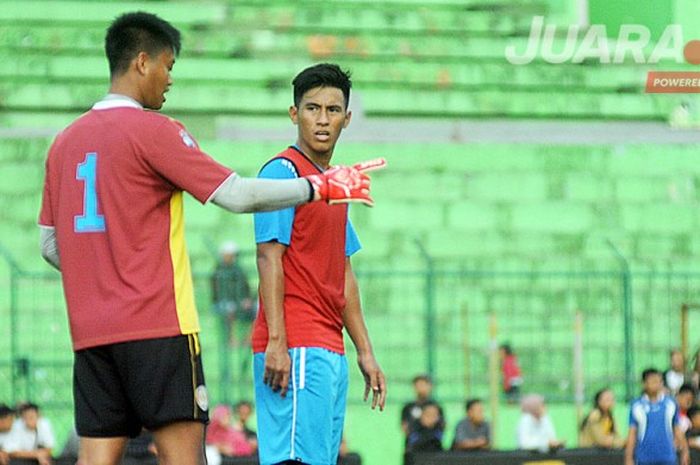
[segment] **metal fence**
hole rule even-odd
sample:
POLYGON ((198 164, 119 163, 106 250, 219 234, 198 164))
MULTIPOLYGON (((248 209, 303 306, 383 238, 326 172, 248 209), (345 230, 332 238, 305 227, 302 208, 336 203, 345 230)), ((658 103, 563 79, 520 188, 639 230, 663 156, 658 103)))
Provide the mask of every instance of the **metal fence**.
MULTIPOLYGON (((451 267, 437 266, 427 259, 425 268, 415 270, 357 267, 366 318, 379 360, 387 374, 391 389, 390 401, 403 401, 411 396, 410 380, 416 373, 427 372, 434 376, 437 396, 443 401, 489 395, 489 358, 494 342, 510 342, 518 355, 525 378, 524 391, 545 393, 551 400, 573 400, 575 316, 579 311, 583 319, 583 377, 587 396, 601 386, 611 386, 622 398, 636 394, 638 372, 649 365, 666 368, 669 348, 680 346, 681 305, 700 301, 700 272, 687 272, 617 269, 595 270, 547 270, 536 267, 524 270, 492 270, 459 264, 451 267)), ((0 401, 13 402, 28 398, 54 411, 70 412, 72 354, 59 273, 50 270, 39 272, 26 270, 6 256, 7 283, 0 286, 0 401)), ((205 369, 213 401, 230 401, 253 397, 249 347, 229 348, 216 317, 209 309, 208 272, 195 274, 195 287, 201 319, 205 369)), ((689 314, 690 347, 698 347, 695 329, 700 327, 700 314, 689 314)), ((361 383, 358 370, 351 370, 351 383, 361 383)), ((348 352, 351 363, 355 357, 351 348, 348 352)), ((253 277, 254 269, 246 267, 253 277)))

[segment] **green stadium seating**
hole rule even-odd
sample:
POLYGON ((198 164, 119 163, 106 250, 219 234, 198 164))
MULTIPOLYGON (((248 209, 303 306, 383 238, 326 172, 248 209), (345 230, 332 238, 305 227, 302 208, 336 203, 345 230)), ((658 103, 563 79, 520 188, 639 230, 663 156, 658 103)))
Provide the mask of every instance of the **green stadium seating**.
MULTIPOLYGON (((633 66, 622 67, 615 73, 606 72, 605 79, 597 68, 588 69, 580 66, 553 66, 538 64, 530 66, 514 67, 504 62, 474 63, 445 62, 426 63, 417 68, 416 63, 404 58, 392 63, 344 58, 338 62, 352 70, 356 80, 361 87, 380 87, 390 84, 396 87, 413 87, 446 88, 466 86, 495 87, 507 85, 511 87, 541 89, 543 85, 571 89, 582 89, 615 91, 620 88, 640 90, 644 84, 644 76, 633 66)), ((283 61, 276 59, 221 58, 189 58, 178 62, 173 75, 177 81, 215 82, 219 81, 257 83, 261 86, 280 86, 286 88, 291 76, 312 62, 308 58, 283 61)), ((77 81, 88 80, 103 82, 109 74, 103 56, 57 55, 46 52, 20 53, 10 52, 0 65, 0 77, 11 78, 42 78, 77 81)))
MULTIPOLYGON (((58 22, 96 23, 103 24, 109 21, 124 11, 137 11, 144 6, 137 2, 99 2, 77 1, 36 1, 32 0, 16 1, 10 1, 4 0, 0 9, 0 21, 4 22, 9 21, 40 22, 51 24, 58 22)), ((215 3, 201 4, 170 2, 160 2, 149 5, 149 10, 164 17, 176 23, 193 24, 223 22, 225 15, 225 5, 215 3)))

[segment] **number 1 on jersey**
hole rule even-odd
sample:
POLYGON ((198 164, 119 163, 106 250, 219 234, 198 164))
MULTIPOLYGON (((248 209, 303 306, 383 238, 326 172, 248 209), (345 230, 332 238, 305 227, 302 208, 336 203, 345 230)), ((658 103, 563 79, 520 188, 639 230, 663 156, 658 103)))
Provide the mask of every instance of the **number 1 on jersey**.
POLYGON ((97 161, 98 155, 94 151, 86 154, 85 160, 77 165, 76 175, 76 179, 84 182, 83 207, 83 215, 76 215, 74 218, 74 230, 79 233, 90 232, 104 232, 106 228, 104 216, 97 213, 97 194, 96 190, 97 168, 97 161))

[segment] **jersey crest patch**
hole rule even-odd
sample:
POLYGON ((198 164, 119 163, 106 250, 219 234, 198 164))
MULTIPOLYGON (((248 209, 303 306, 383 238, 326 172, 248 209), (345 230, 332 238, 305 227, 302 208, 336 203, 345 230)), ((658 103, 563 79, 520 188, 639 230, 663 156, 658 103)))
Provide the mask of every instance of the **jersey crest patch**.
POLYGON ((183 129, 181 129, 179 134, 182 139, 183 142, 187 147, 194 148, 196 147, 196 144, 192 137, 183 129))

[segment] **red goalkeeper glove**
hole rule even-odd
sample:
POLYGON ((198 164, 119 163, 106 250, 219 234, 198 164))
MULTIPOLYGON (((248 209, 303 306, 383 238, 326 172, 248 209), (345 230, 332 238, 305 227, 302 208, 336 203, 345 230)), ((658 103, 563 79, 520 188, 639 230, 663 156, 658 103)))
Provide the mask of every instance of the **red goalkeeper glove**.
POLYGON ((343 166, 339 166, 333 167, 318 175, 310 175, 306 177, 310 182, 314 189, 319 195, 321 200, 325 200, 330 204, 352 202, 361 202, 368 206, 373 206, 374 202, 370 196, 370 179, 366 172, 371 170, 384 168, 387 164, 385 159, 380 158, 355 164, 351 167, 343 166))

